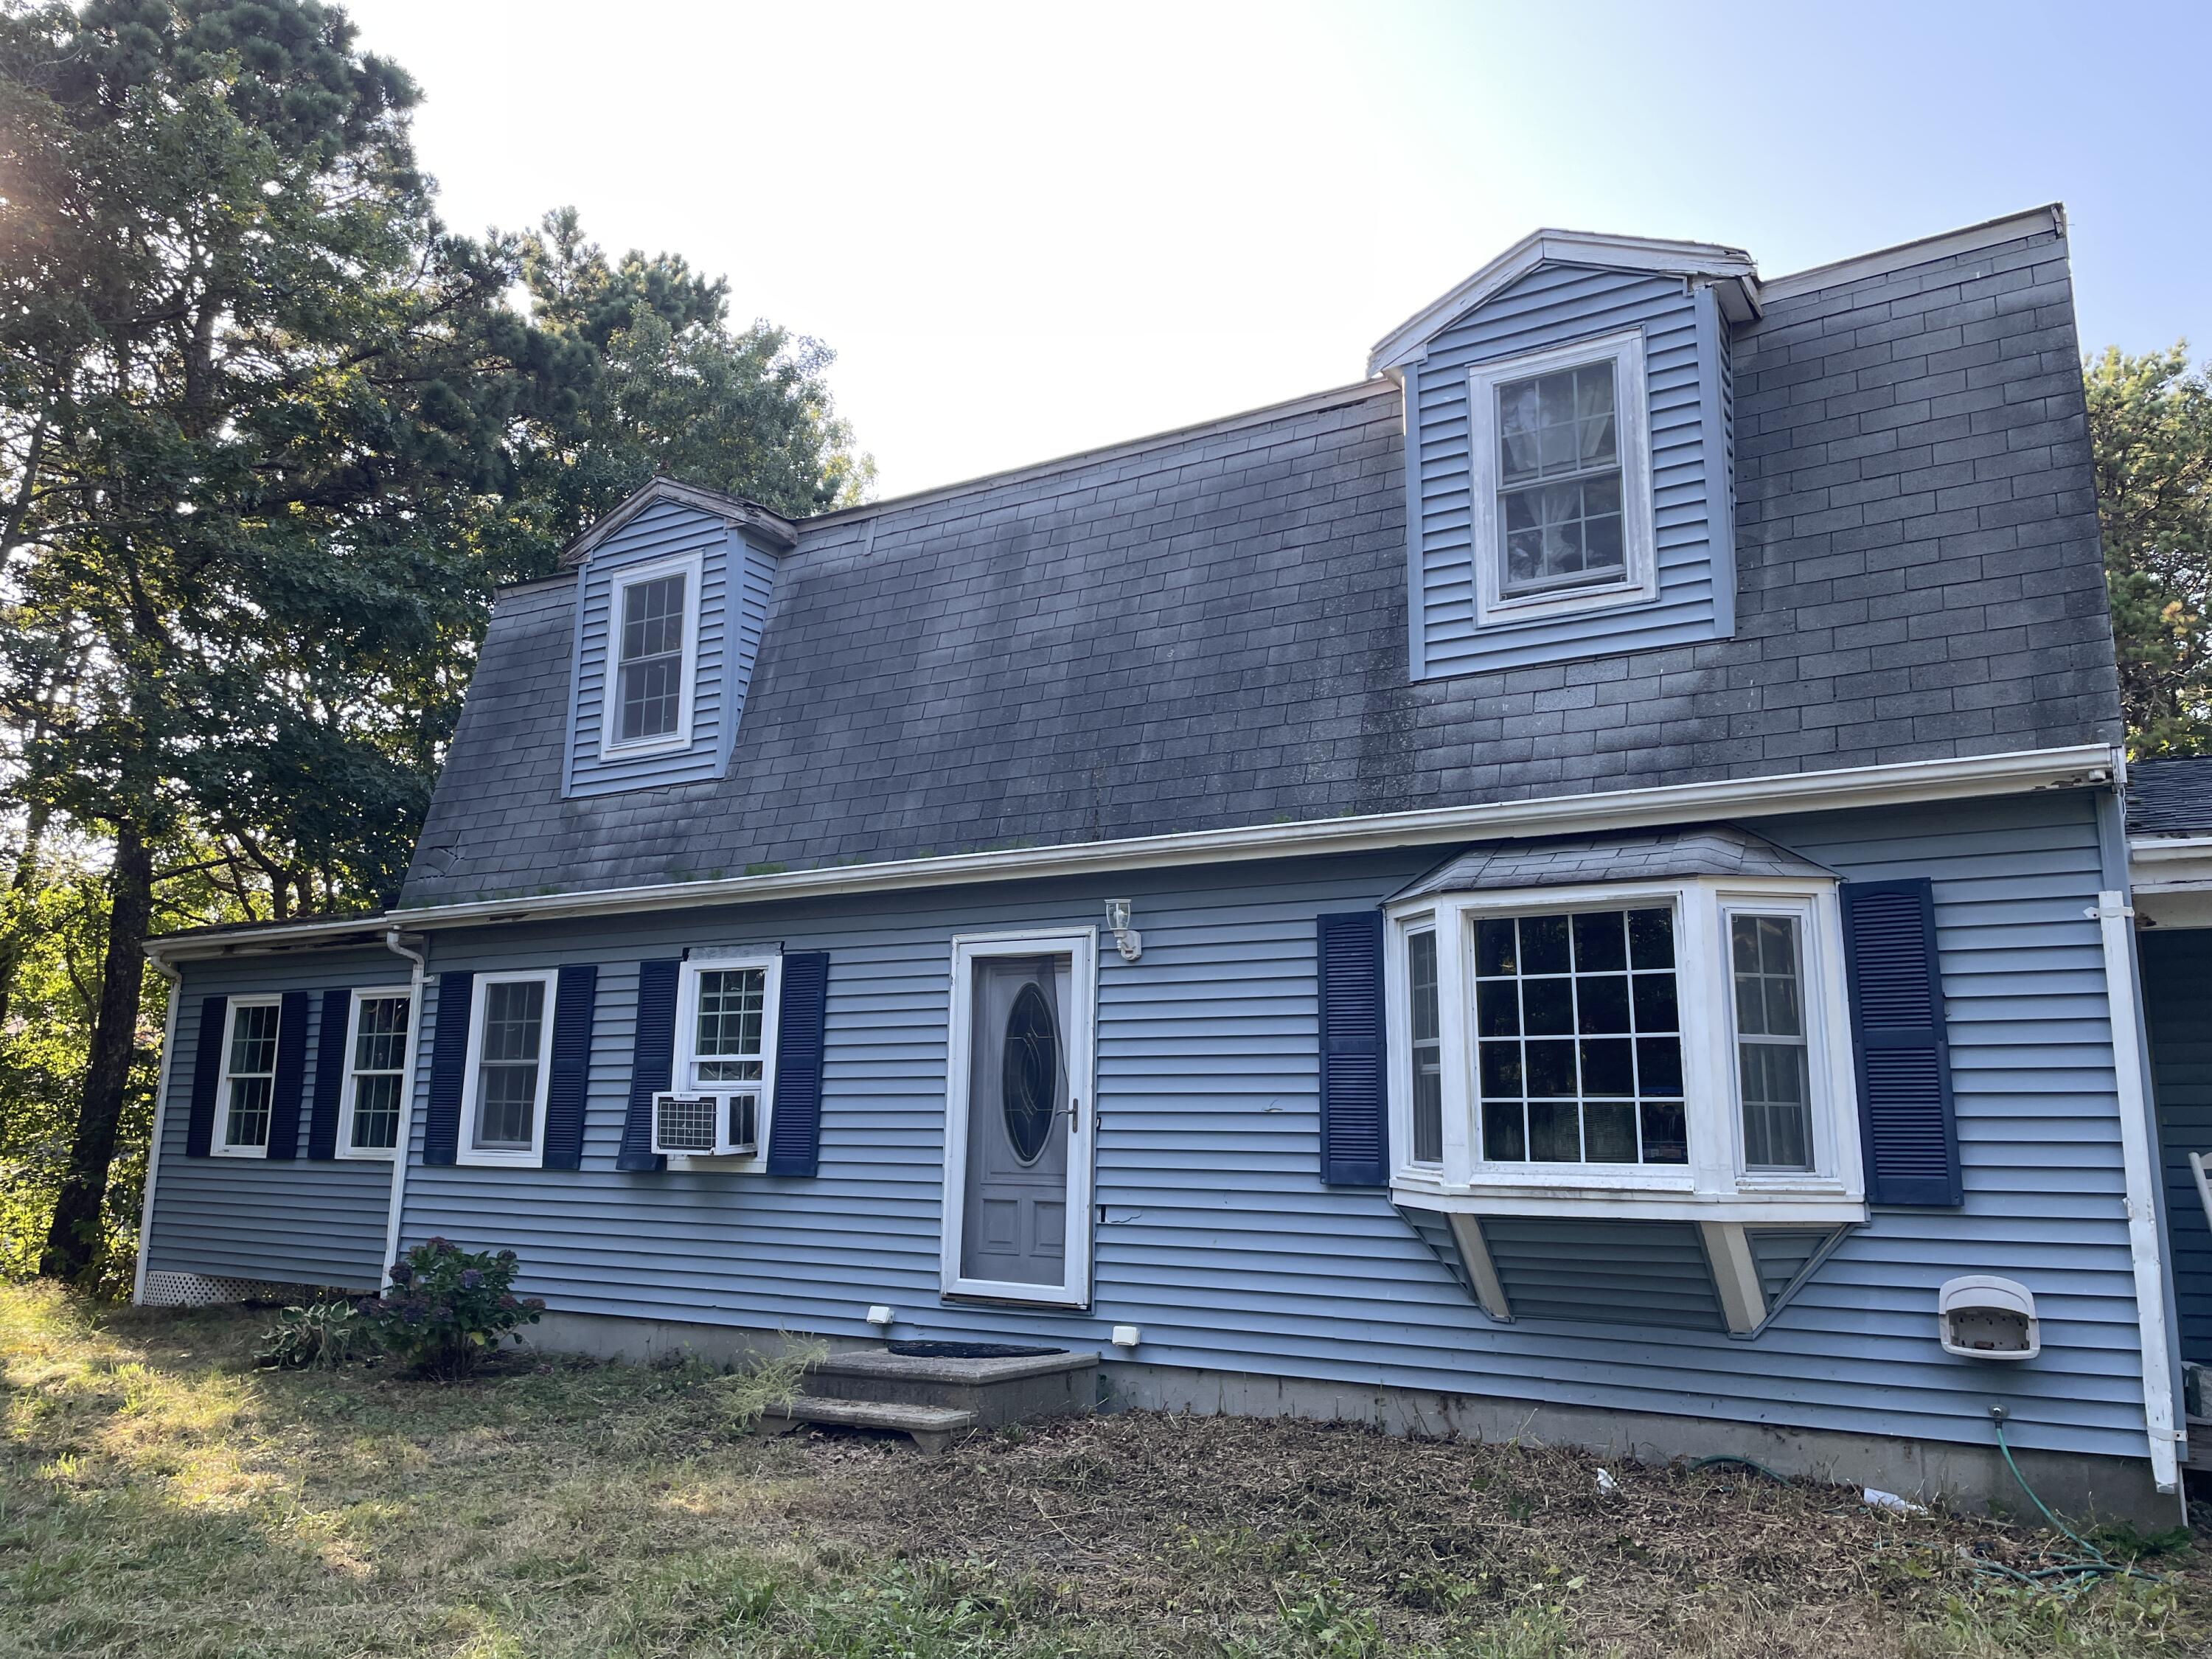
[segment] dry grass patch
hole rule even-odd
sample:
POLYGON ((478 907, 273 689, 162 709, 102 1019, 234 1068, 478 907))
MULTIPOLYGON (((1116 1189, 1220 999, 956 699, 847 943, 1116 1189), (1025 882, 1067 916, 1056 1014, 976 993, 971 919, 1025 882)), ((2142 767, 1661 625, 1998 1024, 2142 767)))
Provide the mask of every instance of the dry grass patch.
POLYGON ((360 1368, 330 1375, 254 1372, 246 1362, 259 1319, 234 1312, 100 1312, 42 1289, 0 1289, 6 1460, 0 1466, 0 1654, 638 1656, 1211 1654, 1244 1659, 1365 1659, 1365 1656, 1797 1655, 2180 1654, 2212 1650, 2212 1583, 2185 1553, 2148 1562, 2164 1581, 2106 1584, 2070 1601, 2000 1588, 1971 1570, 1974 1560, 2040 1565, 2039 1540, 1994 1522, 1877 1517, 1840 1489, 1778 1486, 1740 1470, 1613 1469, 1621 1490, 1601 1495, 1592 1460, 1551 1449, 1394 1440, 1344 1426, 1129 1415, 978 1437, 931 1462, 901 1441, 818 1433, 764 1440, 741 1432, 757 1387, 698 1371, 526 1361, 450 1388, 360 1368))

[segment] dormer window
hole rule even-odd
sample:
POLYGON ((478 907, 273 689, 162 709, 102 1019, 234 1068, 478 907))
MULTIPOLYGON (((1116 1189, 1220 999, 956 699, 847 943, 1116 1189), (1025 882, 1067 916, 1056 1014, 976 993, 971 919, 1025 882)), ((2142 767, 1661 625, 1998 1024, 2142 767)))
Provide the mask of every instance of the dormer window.
POLYGON ((1469 373, 1470 435, 1476 489, 1475 520, 1478 623, 1503 623, 1642 603, 1656 597, 1644 335, 1640 330, 1476 366, 1469 373))
POLYGON ((616 617, 613 692, 607 703, 603 744, 605 750, 631 752, 684 746, 690 742, 700 566, 696 557, 625 571, 616 580, 613 607, 616 617))

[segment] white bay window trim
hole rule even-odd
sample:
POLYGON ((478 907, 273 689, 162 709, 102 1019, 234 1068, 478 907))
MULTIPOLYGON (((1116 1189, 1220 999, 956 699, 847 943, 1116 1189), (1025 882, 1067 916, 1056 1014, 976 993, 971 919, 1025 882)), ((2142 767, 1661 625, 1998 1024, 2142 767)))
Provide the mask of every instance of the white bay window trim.
POLYGON ((389 1162, 396 1156, 396 1146, 358 1146, 355 1145, 356 1107, 362 1079, 394 1074, 377 1068, 365 1072, 358 1066, 363 1005, 380 1001, 395 1001, 403 1005, 400 1031, 400 1055, 396 1074, 398 1078, 398 1127, 404 1127, 407 1115, 407 1095, 411 1086, 413 1054, 412 993, 409 986, 403 985, 354 989, 349 1002, 341 1087, 341 1102, 335 1154, 337 1158, 389 1162))
POLYGON ((281 995, 232 996, 225 1011, 216 1106, 210 1146, 210 1156, 238 1158, 267 1159, 273 1114, 276 1070, 282 1058, 281 995), (272 1016, 269 1070, 239 1073, 234 1071, 234 1043, 240 1012, 246 1010, 269 1010, 272 1016), (262 1112, 263 1136, 258 1142, 231 1142, 234 1082, 242 1080, 267 1084, 262 1112))
POLYGON ((478 973, 473 983, 461 1121, 456 1159, 459 1164, 489 1167, 538 1167, 541 1165, 551 1068, 551 1054, 556 1012, 557 969, 478 973), (489 993, 495 987, 534 983, 543 985, 534 1091, 531 1103, 531 1138, 528 1145, 481 1144, 484 1049, 489 993))
POLYGON ((1649 402, 1644 337, 1640 328, 1474 366, 1468 374, 1476 625, 1498 626, 1616 609, 1653 602, 1658 595, 1649 433, 1649 402), (1506 538, 1501 508, 1499 388, 1510 383, 1601 363, 1611 366, 1613 380, 1616 446, 1621 487, 1624 570, 1617 580, 1509 593, 1505 575, 1506 538))
POLYGON ((773 946, 695 947, 684 959, 679 969, 672 1091, 720 1097, 743 1090, 758 1089, 754 1155, 669 1153, 670 1168, 765 1174, 771 1129, 779 1030, 781 955, 773 946), (698 1079, 696 1068, 700 1060, 698 1015, 702 976, 708 973, 750 968, 763 974, 763 1003, 760 1045, 761 1075, 757 1083, 698 1079))
POLYGON ((1647 1218, 1819 1224, 1863 1221, 1866 1212, 1838 902, 1834 883, 1797 878, 1704 877, 1651 883, 1613 883, 1423 896, 1390 908, 1384 960, 1393 1189, 1428 1207, 1496 1214, 1622 1214, 1647 1218), (1665 907, 1672 908, 1688 1161, 1680 1164, 1486 1162, 1482 1156, 1474 1032, 1474 934, 1480 919, 1665 907), (1788 915, 1797 922, 1810 1086, 1812 1169, 1802 1171, 1747 1169, 1728 928, 1736 915, 1788 915), (1437 933, 1443 1111, 1441 1161, 1413 1162, 1411 1014, 1407 948, 1410 935, 1431 927, 1437 933))
POLYGON ((600 754, 609 760, 685 750, 691 743, 702 604, 702 557, 694 551, 613 570, 609 588, 601 692, 600 754), (625 616, 628 596, 631 590, 677 574, 684 577, 684 612, 679 630, 682 655, 679 668, 676 724, 671 731, 624 740, 620 735, 625 616))

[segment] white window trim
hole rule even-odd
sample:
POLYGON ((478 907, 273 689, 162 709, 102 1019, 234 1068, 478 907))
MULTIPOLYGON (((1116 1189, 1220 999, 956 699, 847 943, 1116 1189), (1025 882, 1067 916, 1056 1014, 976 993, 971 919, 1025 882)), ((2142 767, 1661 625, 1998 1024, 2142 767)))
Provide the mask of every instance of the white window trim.
POLYGON ((472 986, 471 1018, 456 1162, 459 1164, 486 1167, 541 1167, 550 1077, 551 1054, 556 1019, 557 969, 478 973, 472 986), (489 989, 495 985, 534 982, 544 985, 537 1086, 532 1111, 532 1138, 529 1148, 479 1148, 475 1143, 479 1118, 482 1049, 486 1026, 485 1010, 489 989))
POLYGON ((951 981, 948 1014, 947 1089, 940 1231, 940 1285, 943 1297, 1085 1309, 1091 1304, 1095 1142, 1098 1115, 1096 1084, 1096 1016, 1097 993, 1097 936, 1094 928, 957 935, 951 941, 951 981), (965 1205, 974 963, 981 958, 1059 955, 1070 957, 1070 989, 1068 1079, 1073 1115, 1068 1147, 1069 1175, 1063 1279, 1058 1285, 964 1278, 960 1270, 965 1205))
POLYGON ((1658 591, 1649 434, 1649 398, 1644 337, 1641 328, 1471 367, 1468 380, 1476 625, 1488 627, 1615 610, 1656 601, 1658 591), (1620 580, 1565 591, 1508 596, 1503 593, 1503 532, 1498 520, 1497 387, 1505 382, 1597 362, 1611 362, 1614 368, 1618 445, 1622 478, 1625 574, 1620 580))
POLYGON ((220 1056, 215 1115, 210 1146, 210 1156, 267 1160, 269 1144, 233 1146, 228 1139, 233 1047, 235 1024, 240 1008, 267 1006, 280 1010, 277 1043, 271 1070, 270 1126, 273 1133, 275 1076, 283 1064, 282 994, 232 996, 226 1007, 220 1056))
POLYGON ((405 1129, 407 1098, 413 1078, 413 1044, 415 1024, 411 988, 404 986, 356 988, 350 994, 342 1073, 341 1099, 335 1157, 343 1159, 389 1162, 395 1158, 398 1148, 355 1148, 352 1142, 357 1082, 355 1063, 362 1006, 365 1001, 395 998, 410 1003, 404 1031, 400 1076, 400 1116, 402 1133, 405 1129))
POLYGON ((611 575, 602 678, 599 746, 602 757, 612 759, 682 750, 691 744, 704 561, 696 551, 617 568, 611 575), (678 573, 687 575, 677 727, 672 732, 624 742, 617 738, 619 679, 624 597, 629 587, 678 573))
POLYGON ((1652 1218, 1815 1224, 1866 1218, 1839 905, 1834 882, 1795 878, 1699 878, 1659 882, 1604 884, 1434 896, 1391 908, 1384 961, 1394 1190, 1432 1206, 1489 1214, 1623 1214, 1652 1218), (1531 1164, 1485 1165, 1478 1159, 1471 984, 1474 922, 1483 916, 1633 907, 1657 902, 1674 905, 1689 1158, 1685 1165, 1601 1166, 1531 1164), (1726 949, 1728 917, 1741 911, 1791 915, 1799 918, 1812 1086, 1814 1170, 1808 1173, 1746 1170, 1736 1063, 1733 986, 1726 949), (1407 933, 1431 924, 1437 927, 1443 1110, 1442 1165, 1412 1164, 1411 1024, 1405 951, 1407 933))
POLYGON ((671 1093, 722 1094, 732 1091, 730 1085, 692 1085, 690 1068, 696 1060, 696 1018, 701 974, 730 969, 765 969, 762 1048, 763 1070, 756 1126, 757 1152, 752 1156, 669 1154, 669 1168, 765 1175, 771 1133, 779 1037, 781 954, 773 947, 707 947, 690 950, 679 968, 675 1039, 671 1093))

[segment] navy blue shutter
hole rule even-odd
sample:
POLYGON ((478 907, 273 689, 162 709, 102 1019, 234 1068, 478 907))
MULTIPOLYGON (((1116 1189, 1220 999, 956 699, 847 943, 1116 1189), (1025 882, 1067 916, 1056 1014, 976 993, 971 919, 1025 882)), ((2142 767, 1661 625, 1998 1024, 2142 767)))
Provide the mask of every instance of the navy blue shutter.
POLYGON ((272 1160, 294 1160, 298 1155, 299 1130, 305 1075, 307 1025, 311 999, 305 990, 283 993, 280 1002, 277 1054, 275 1066, 266 1157, 272 1160))
POLYGON ((590 964, 570 964, 559 968, 545 1129, 541 1164, 544 1169, 581 1169, 583 1133, 595 1004, 597 967, 590 964))
POLYGON ((350 990, 333 988, 323 994, 308 1138, 308 1158, 326 1161, 335 1158, 343 1085, 346 1068, 346 1044, 351 1006, 350 990))
POLYGON ((228 1007, 228 997, 215 994, 203 999, 198 1037, 194 1052, 185 1152, 189 1158, 206 1158, 210 1155, 228 1007))
POLYGON ((474 975, 467 971, 448 971, 439 975, 438 1008, 427 1100, 423 1160, 426 1164, 451 1165, 456 1162, 459 1127, 460 1100, 465 1067, 474 975))
POLYGON ((1920 879, 1845 883, 1841 890, 1868 1194, 1870 1202, 1892 1205, 1953 1206, 1962 1202, 1962 1188, 1930 882, 1920 879))
POLYGON ((817 1173, 826 1018, 826 987, 830 957, 826 952, 799 952, 782 957, 775 1062, 775 1082, 766 1169, 773 1176, 812 1176, 817 1173))
POLYGON ((666 1158, 652 1152, 652 1097, 671 1088, 678 977, 680 965, 677 959, 656 959, 640 963, 632 1078, 624 1127, 615 1167, 624 1171, 651 1172, 666 1169, 666 1158))
POLYGON ((1389 1177, 1384 1084, 1382 917, 1378 910, 1322 915, 1317 918, 1320 1024, 1321 1177, 1328 1185, 1370 1187, 1387 1184, 1389 1177))

